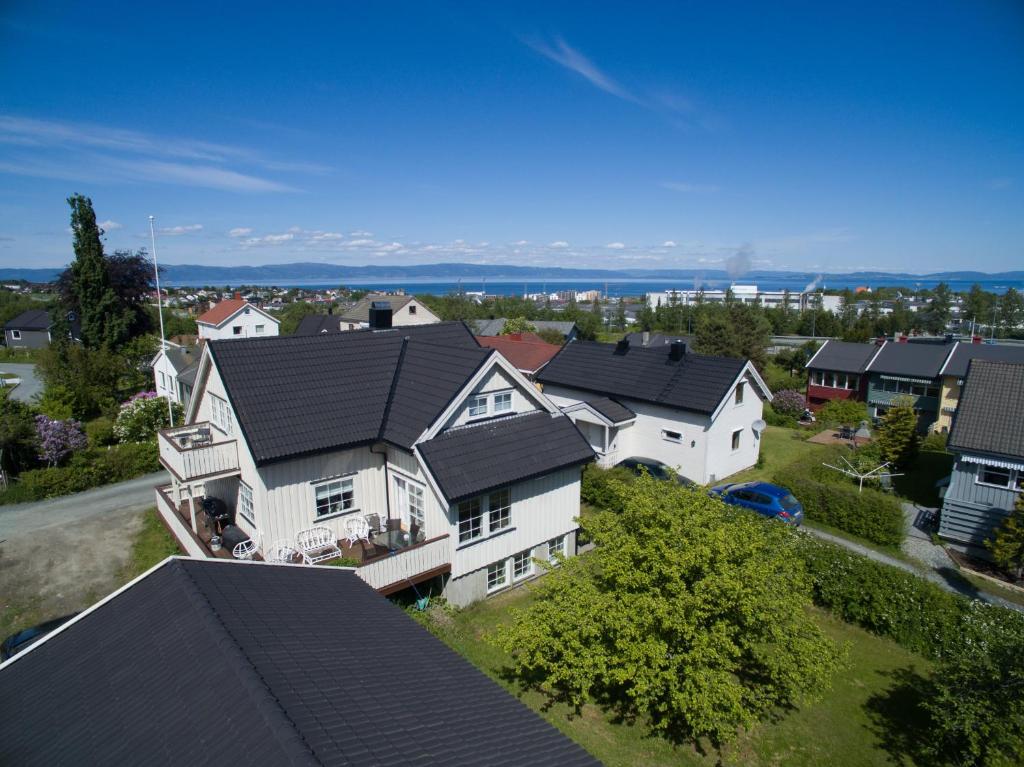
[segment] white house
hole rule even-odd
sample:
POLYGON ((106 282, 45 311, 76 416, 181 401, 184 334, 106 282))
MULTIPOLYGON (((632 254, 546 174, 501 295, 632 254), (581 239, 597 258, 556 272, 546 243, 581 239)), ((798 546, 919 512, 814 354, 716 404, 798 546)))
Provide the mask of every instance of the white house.
POLYGON ((192 394, 196 373, 202 350, 197 346, 182 346, 169 341, 165 341, 166 348, 161 348, 151 361, 154 378, 154 390, 160 396, 168 397, 174 402, 187 406, 192 394))
POLYGON ((347 520, 374 515, 412 534, 392 555, 365 557, 358 574, 385 594, 441 575, 448 600, 463 605, 534 575, 534 559, 575 554, 581 466, 595 456, 576 426, 496 351, 479 347, 464 323, 440 323, 423 327, 207 343, 200 362, 185 426, 160 433, 160 459, 172 475, 172 485, 157 490, 158 508, 187 550, 200 553, 196 510, 203 495, 218 497, 234 508, 236 524, 264 548, 275 542, 294 542, 299 531, 326 525, 338 539, 345 537, 347 520))
POLYGON ((771 401, 771 393, 750 361, 693 354, 682 341, 660 346, 637 346, 624 339, 617 344, 578 342, 566 345, 537 376, 546 396, 574 420, 598 455, 600 465, 611 466, 629 457, 652 459, 674 468, 681 475, 700 485, 715 482, 755 464, 759 453, 764 401, 771 401))
POLYGON ((276 336, 279 334, 279 320, 256 306, 244 300, 236 293, 234 298, 221 301, 196 319, 200 339, 214 340, 276 336))

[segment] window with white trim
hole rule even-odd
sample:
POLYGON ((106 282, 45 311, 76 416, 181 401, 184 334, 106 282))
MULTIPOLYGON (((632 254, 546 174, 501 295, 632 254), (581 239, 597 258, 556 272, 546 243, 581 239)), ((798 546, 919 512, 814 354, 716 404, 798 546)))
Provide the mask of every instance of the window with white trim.
POLYGON ((159 372, 160 388, 165 389, 167 388, 166 383, 166 378, 164 372, 159 372))
POLYGON ((741 445, 741 439, 742 429, 737 429, 732 432, 731 443, 731 449, 735 451, 739 450, 741 445))
POLYGON ((483 511, 480 497, 458 503, 459 542, 464 542, 480 537, 483 529, 483 511))
POLYGON ((487 415, 488 411, 489 397, 486 395, 476 395, 469 398, 468 405, 468 413, 469 417, 473 418, 487 415))
POLYGON ((233 419, 231 409, 227 401, 214 394, 210 394, 212 411, 211 418, 212 423, 226 435, 231 435, 233 432, 233 419))
POLYGON ((493 409, 495 413, 502 413, 512 411, 512 391, 495 393, 493 400, 493 409))
POLYGON ((411 315, 415 315, 417 312, 417 308, 415 304, 410 304, 408 307, 408 313, 411 315))
POLYGON ((566 556, 566 535, 562 535, 548 541, 548 554, 547 558, 549 563, 557 563, 557 555, 566 556))
POLYGON ((241 335, 242 331, 242 326, 233 326, 232 329, 233 335, 241 335))
POLYGON ((668 441, 677 443, 681 443, 683 439, 682 433, 675 431, 662 429, 661 434, 662 438, 668 441))
POLYGON ((239 486, 237 510, 241 517, 254 527, 256 526, 256 521, 252 490, 248 485, 240 481, 239 486))
POLYGON ((488 499, 488 530, 492 532, 509 527, 511 523, 511 502, 510 491, 507 487, 489 494, 488 499))
POLYGON ((743 403, 744 399, 745 382, 741 382, 737 384, 735 391, 735 404, 739 405, 743 403))
POLYGON ((400 505, 399 512, 408 518, 410 524, 417 524, 422 530, 425 522, 424 490, 423 486, 396 475, 394 479, 397 500, 400 505))
POLYGON ((979 469, 978 474, 978 482, 984 484, 995 486, 1002 488, 1010 488, 1012 471, 1006 468, 986 465, 982 465, 979 469))
POLYGON ((20 330, 11 330, 11 334, 12 340, 21 340, 22 336, 20 330))
POLYGON ((506 586, 508 582, 507 564, 507 560, 502 560, 487 566, 487 592, 490 593, 506 586))
POLYGON ((515 554, 512 558, 512 577, 514 581, 523 579, 533 574, 534 568, 532 554, 532 549, 515 554))
POLYGON ((254 326, 255 334, 259 335, 260 334, 264 334, 265 329, 265 325, 261 324, 257 325, 254 326))
POLYGON ((354 483, 351 477, 324 482, 314 485, 315 507, 315 518, 321 518, 350 511, 355 508, 354 495, 354 483))

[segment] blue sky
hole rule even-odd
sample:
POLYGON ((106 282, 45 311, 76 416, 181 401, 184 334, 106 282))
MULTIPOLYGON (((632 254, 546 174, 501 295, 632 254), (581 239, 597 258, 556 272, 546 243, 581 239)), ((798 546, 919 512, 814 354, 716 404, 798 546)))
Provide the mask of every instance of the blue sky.
POLYGON ((169 263, 244 264, 320 261, 348 264, 455 261, 639 268, 714 268, 739 254, 755 268, 829 270, 1024 269, 1024 4, 1011 0, 914 3, 757 3, 619 4, 251 3, 228 9, 186 2, 122 4, 5 2, 0 8, 0 266, 61 266, 71 257, 66 196, 77 191, 92 196, 110 248, 146 246, 148 214, 158 217, 160 258, 169 263))

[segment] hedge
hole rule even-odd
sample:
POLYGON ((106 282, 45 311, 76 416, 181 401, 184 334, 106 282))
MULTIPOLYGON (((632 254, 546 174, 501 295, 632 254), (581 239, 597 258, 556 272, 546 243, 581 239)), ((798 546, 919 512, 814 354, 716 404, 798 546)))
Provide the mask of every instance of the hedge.
POLYGON ((907 649, 934 659, 940 659, 965 644, 984 652, 988 638, 995 632, 1012 632, 1024 638, 1024 615, 1016 611, 963 597, 949 592, 915 574, 869 559, 803 533, 800 550, 812 582, 814 601, 846 621, 860 626, 876 634, 888 637, 907 649))
POLYGON ((634 477, 633 473, 628 470, 620 468, 603 469, 592 463, 586 465, 582 473, 580 496, 583 502, 602 509, 611 509, 617 505, 619 496, 619 489, 623 483, 630 483, 634 477))
POLYGON ((66 495, 103 485, 130 479, 159 469, 159 451, 155 442, 119 445, 108 449, 86 449, 74 454, 67 466, 47 468, 22 472, 15 482, 6 491, 0 492, 0 504, 40 500, 66 495))

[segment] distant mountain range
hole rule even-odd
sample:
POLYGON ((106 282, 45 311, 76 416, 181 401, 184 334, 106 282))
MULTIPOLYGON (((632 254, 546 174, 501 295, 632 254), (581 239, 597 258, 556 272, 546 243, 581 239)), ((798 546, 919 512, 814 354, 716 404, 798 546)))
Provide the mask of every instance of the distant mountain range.
MULTIPOLYGON (((922 274, 883 272, 826 273, 756 270, 736 276, 722 270, 702 269, 587 269, 446 263, 423 265, 382 265, 348 266, 320 263, 300 262, 259 266, 210 266, 194 264, 171 264, 162 266, 162 277, 168 284, 196 286, 209 285, 339 283, 376 280, 407 280, 445 282, 461 280, 478 282, 484 279, 495 281, 608 281, 677 280, 683 285, 696 279, 720 281, 732 279, 738 282, 778 279, 836 280, 881 284, 888 280, 913 281, 1024 281, 1024 271, 989 273, 974 271, 956 271, 922 274)), ((0 281, 21 279, 36 282, 50 282, 60 273, 61 269, 0 268, 0 281)))

